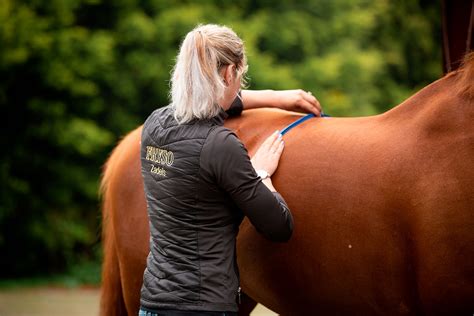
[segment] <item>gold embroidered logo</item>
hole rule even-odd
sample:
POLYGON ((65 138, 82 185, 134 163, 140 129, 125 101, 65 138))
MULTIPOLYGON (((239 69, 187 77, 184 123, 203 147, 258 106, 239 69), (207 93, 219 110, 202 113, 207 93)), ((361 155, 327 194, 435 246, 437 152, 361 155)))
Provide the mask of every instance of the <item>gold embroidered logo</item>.
POLYGON ((146 149, 146 160, 147 160, 163 165, 171 166, 173 164, 174 160, 174 156, 173 152, 156 147, 151 146, 147 146, 146 149))
MULTIPOLYGON (((174 161, 174 156, 173 152, 163 149, 156 147, 150 146, 146 146, 146 155, 145 159, 154 163, 159 164, 163 166, 171 166, 174 161)), ((150 172, 159 176, 166 177, 166 170, 162 167, 156 166, 153 164, 151 164, 150 172)))
POLYGON ((152 163, 150 172, 161 176, 166 177, 166 170, 160 167, 156 167, 152 163))

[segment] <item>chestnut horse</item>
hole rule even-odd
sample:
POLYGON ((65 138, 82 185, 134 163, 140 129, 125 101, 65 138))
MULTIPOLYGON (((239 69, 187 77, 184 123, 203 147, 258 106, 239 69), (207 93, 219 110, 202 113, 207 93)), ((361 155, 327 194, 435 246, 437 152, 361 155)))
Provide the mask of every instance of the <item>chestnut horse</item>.
MULTIPOLYGON (((272 178, 275 186, 283 195, 293 213, 295 224, 292 239, 286 244, 271 243, 259 235, 246 219, 242 224, 238 237, 238 263, 240 267, 242 289, 254 300, 281 314, 288 315, 317 314, 321 315, 426 314, 472 315, 474 310, 474 56, 472 53, 464 67, 429 85, 400 105, 381 115, 356 118, 313 118, 294 128, 284 136, 286 146, 277 171, 272 178)), ((104 254, 101 315, 137 315, 141 283, 149 247, 149 229, 141 175, 139 154, 141 126, 124 138, 108 159, 102 181, 104 254)), ((300 117, 297 113, 266 109, 244 111, 241 117, 227 120, 226 126, 234 130, 252 155, 261 142, 271 133, 300 117)))

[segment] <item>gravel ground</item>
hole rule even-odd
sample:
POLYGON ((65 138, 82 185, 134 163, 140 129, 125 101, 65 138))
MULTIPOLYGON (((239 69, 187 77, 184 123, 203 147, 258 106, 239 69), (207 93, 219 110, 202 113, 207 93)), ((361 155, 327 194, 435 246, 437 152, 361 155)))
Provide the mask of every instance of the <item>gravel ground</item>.
MULTIPOLYGON (((0 316, 57 316, 61 315, 76 316, 93 316, 98 315, 99 305, 99 289, 95 288, 84 288, 74 289, 47 287, 42 287, 38 288, 0 289, 0 316)), ((251 314, 253 316, 272 316, 277 315, 259 304, 251 314)))

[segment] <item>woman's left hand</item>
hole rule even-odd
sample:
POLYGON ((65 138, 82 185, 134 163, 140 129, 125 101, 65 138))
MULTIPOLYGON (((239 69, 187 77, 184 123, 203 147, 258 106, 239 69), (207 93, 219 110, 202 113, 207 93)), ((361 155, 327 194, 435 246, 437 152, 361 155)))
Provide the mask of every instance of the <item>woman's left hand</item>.
POLYGON ((278 90, 274 91, 276 97, 278 101, 275 104, 276 107, 286 110, 308 113, 312 113, 317 116, 321 116, 322 108, 318 100, 313 96, 311 92, 300 89, 295 90, 278 90))
POLYGON ((244 110, 257 108, 268 107, 281 108, 279 109, 308 113, 312 113, 317 116, 321 116, 322 109, 318 100, 313 96, 311 92, 308 92, 301 89, 297 89, 293 90, 242 90, 241 96, 244 110))

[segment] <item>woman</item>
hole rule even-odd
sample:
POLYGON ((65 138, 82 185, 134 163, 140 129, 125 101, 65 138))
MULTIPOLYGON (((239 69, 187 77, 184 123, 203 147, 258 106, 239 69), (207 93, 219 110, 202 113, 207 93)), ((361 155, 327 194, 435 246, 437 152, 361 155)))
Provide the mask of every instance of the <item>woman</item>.
POLYGON ((235 134, 222 126, 227 115, 237 115, 245 108, 272 106, 288 109, 301 109, 319 114, 321 109, 316 99, 310 94, 300 90, 278 91, 239 91, 247 69, 246 58, 242 40, 228 27, 213 25, 202 25, 188 33, 181 46, 171 80, 171 104, 152 113, 145 123, 142 134, 141 153, 142 169, 150 223, 150 249, 142 287, 140 315, 233 315, 238 311, 239 281, 235 250, 236 236, 243 216, 247 216, 258 231, 271 240, 283 242, 290 238, 293 224, 291 214, 285 202, 272 185, 271 176, 276 169, 284 147, 283 142, 277 131, 265 141, 250 161, 246 150, 235 134))

